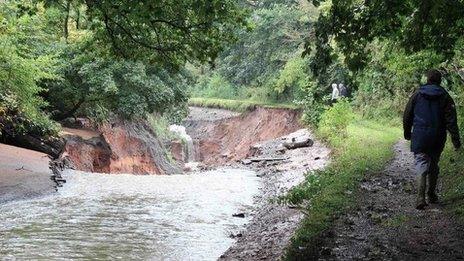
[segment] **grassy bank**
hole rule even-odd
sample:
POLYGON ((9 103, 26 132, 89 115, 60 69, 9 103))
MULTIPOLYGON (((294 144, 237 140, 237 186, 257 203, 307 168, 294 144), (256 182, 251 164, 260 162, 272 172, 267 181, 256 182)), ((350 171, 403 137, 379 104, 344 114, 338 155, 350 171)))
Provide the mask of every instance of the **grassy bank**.
POLYGON ((229 99, 209 98, 189 98, 189 106, 195 106, 213 108, 220 108, 235 111, 242 112, 253 109, 257 107, 274 108, 297 109, 299 108, 293 104, 270 103, 248 100, 233 100, 229 99))
POLYGON ((456 153, 453 148, 449 142, 448 145, 444 152, 440 163, 441 171, 441 176, 443 185, 443 189, 444 201, 448 208, 450 209, 464 222, 464 153, 461 151, 456 153))
POLYGON ((299 260, 312 254, 319 242, 321 235, 329 229, 335 217, 348 209, 356 201, 356 193, 360 182, 366 174, 380 172, 393 156, 392 146, 402 136, 399 128, 392 127, 366 120, 354 120, 347 127, 344 139, 337 135, 328 138, 329 144, 333 149, 333 161, 326 169, 307 176, 306 181, 290 192, 288 196, 284 199, 287 203, 300 205, 305 211, 307 215, 301 226, 295 235, 287 254, 287 260, 299 260))

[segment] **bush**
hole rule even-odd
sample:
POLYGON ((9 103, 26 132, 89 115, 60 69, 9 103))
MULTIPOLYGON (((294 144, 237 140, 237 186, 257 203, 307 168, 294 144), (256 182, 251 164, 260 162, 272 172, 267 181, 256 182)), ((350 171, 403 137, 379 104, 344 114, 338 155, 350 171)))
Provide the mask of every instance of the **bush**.
POLYGON ((346 99, 341 99, 330 108, 323 113, 318 128, 318 132, 322 138, 331 141, 342 138, 346 137, 347 133, 347 127, 354 118, 354 113, 351 106, 350 102, 346 99))
POLYGON ((58 134, 59 130, 59 125, 50 120, 49 117, 41 112, 37 112, 25 111, 20 107, 16 97, 12 95, 4 95, 0 94, 0 136, 2 136, 6 133, 11 137, 26 135, 30 135, 40 137, 54 136, 58 134))
POLYGON ((196 85, 192 89, 190 94, 194 97, 217 98, 228 99, 232 99, 236 98, 236 91, 232 85, 223 77, 218 73, 214 73, 210 76, 201 76, 196 85))

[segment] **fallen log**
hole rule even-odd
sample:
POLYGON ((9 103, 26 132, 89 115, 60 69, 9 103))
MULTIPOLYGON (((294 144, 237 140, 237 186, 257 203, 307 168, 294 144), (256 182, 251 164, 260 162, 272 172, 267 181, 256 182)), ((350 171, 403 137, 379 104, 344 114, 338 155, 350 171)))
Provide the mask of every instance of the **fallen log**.
POLYGON ((290 159, 287 157, 276 157, 272 158, 268 157, 270 158, 249 158, 248 160, 252 162, 260 162, 267 161, 265 162, 270 161, 281 161, 290 159))
POLYGON ((314 145, 314 141, 313 140, 309 138, 306 138, 302 140, 298 140, 292 139, 292 141, 287 141, 283 143, 283 146, 288 149, 294 149, 306 147, 310 147, 314 145))

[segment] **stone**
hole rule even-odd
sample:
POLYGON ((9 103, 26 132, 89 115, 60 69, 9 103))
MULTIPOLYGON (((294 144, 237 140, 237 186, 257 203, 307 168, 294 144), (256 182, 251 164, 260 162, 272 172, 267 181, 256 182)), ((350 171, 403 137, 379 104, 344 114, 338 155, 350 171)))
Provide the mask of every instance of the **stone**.
POLYGON ((241 218, 245 218, 245 213, 238 213, 231 215, 234 217, 241 218))

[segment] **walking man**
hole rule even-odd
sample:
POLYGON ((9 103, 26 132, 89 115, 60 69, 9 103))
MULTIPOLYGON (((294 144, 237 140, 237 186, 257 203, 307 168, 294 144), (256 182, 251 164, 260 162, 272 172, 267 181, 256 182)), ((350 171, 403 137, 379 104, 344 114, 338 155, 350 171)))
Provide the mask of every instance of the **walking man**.
POLYGON ((428 188, 427 192, 429 203, 438 203, 438 198, 436 191, 437 182, 439 171, 438 163, 446 142, 447 135, 446 130, 449 132, 454 146, 457 151, 461 146, 455 104, 452 98, 444 88, 440 86, 442 78, 441 73, 437 70, 432 70, 427 73, 427 84, 419 88, 411 97, 406 107, 403 120, 404 136, 406 140, 411 140, 411 150, 414 154, 415 162, 415 166, 418 182, 418 196, 416 208, 422 210, 427 206, 425 198, 427 179, 428 176, 428 188))

